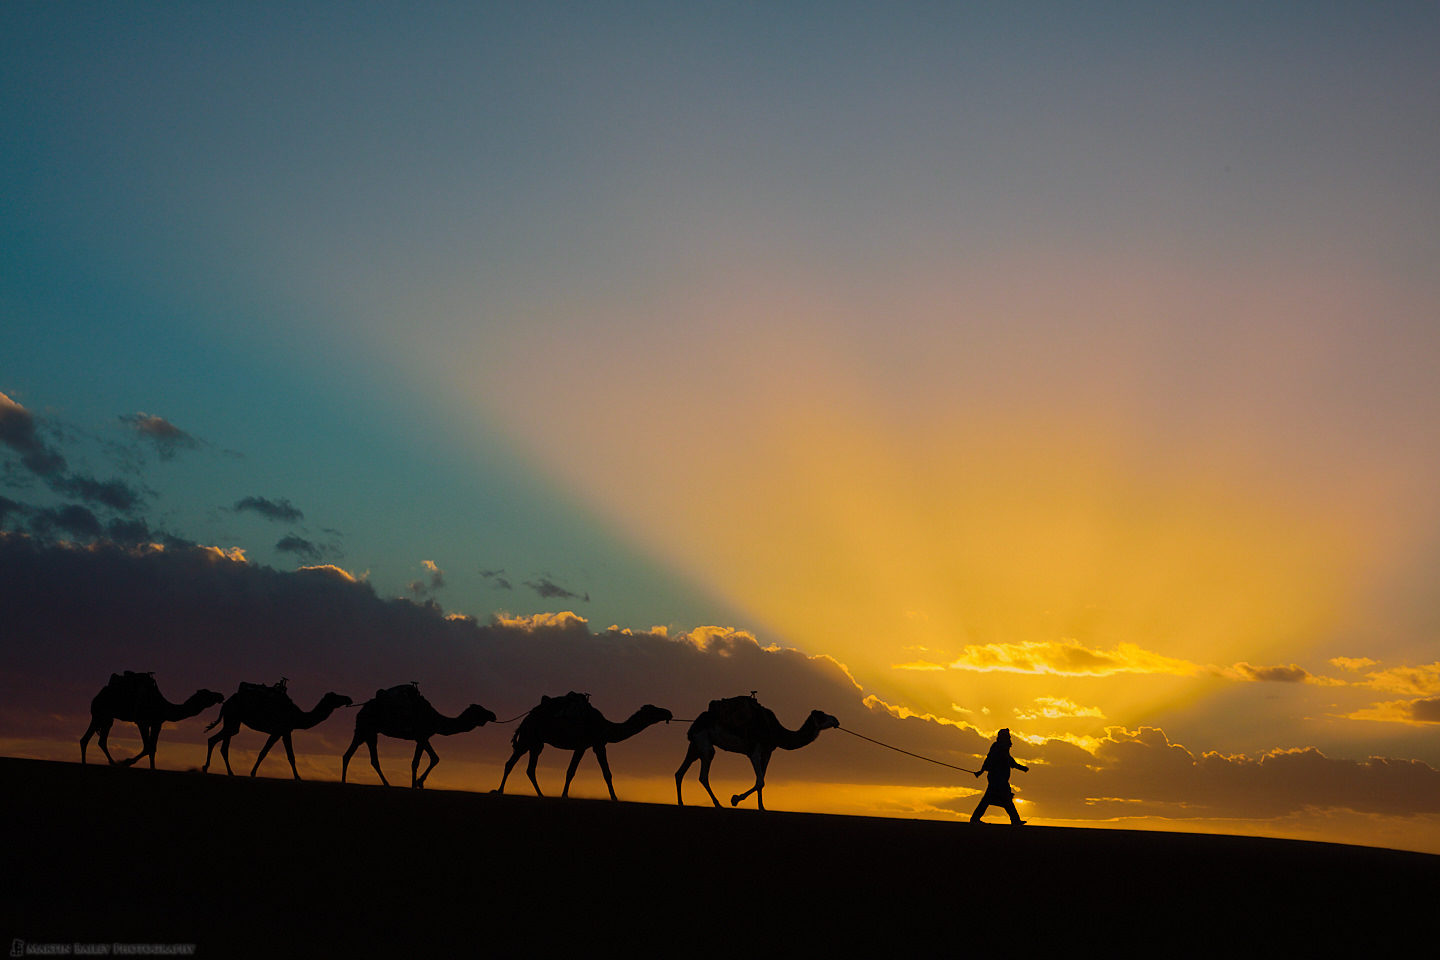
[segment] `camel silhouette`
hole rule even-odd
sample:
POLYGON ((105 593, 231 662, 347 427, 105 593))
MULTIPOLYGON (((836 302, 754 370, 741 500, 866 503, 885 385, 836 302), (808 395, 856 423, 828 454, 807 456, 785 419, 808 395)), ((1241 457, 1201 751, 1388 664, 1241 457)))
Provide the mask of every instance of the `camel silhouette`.
POLYGON ((700 760, 699 779, 717 808, 721 806, 709 784, 709 772, 716 748, 749 756, 756 775, 755 784, 749 790, 731 797, 731 806, 737 805, 752 793, 756 795, 759 809, 764 811, 763 794, 764 778, 771 755, 776 748, 794 750, 812 743, 822 730, 840 726, 836 717, 814 709, 799 729, 791 731, 781 725, 773 712, 763 706, 751 695, 711 701, 708 708, 693 721, 687 733, 689 745, 685 758, 675 775, 678 803, 683 806, 682 779, 695 760, 700 760))
POLYGON ((122 765, 132 765, 148 754, 150 768, 154 769, 156 748, 163 723, 181 720, 194 716, 224 699, 223 695, 201 688, 180 704, 171 703, 163 697, 152 674, 126 671, 122 674, 112 674, 106 686, 92 699, 90 724, 80 741, 82 764, 87 763, 86 752, 90 737, 98 733, 98 745, 111 764, 117 764, 108 749, 108 735, 115 720, 134 722, 138 727, 142 742, 142 750, 132 758, 117 762, 122 765))
POLYGON ((439 713, 419 691, 414 683, 377 690, 374 698, 362 705, 356 716, 354 738, 342 758, 342 782, 346 781, 349 760, 362 742, 368 745, 371 763, 385 786, 389 784, 378 762, 377 743, 379 733, 394 738, 416 741, 416 746, 412 762, 412 788, 423 788, 426 777, 438 763, 438 756, 430 744, 430 739, 435 735, 448 736, 469 731, 496 720, 495 714, 478 704, 472 704, 456 717, 447 717, 439 713), (424 772, 417 774, 421 753, 428 754, 429 763, 424 772))
POLYGON ((573 751, 561 796, 568 797, 568 790, 583 755, 587 749, 592 750, 599 764, 612 800, 617 800, 606 750, 607 744, 623 741, 656 723, 673 719, 670 711, 647 703, 621 724, 610 721, 588 702, 590 695, 572 692, 563 697, 542 697, 542 702, 530 711, 512 737, 513 752, 505 767, 498 793, 503 793, 506 781, 518 759, 524 754, 530 754, 526 772, 538 795, 543 796, 536 775, 538 757, 546 744, 573 751))
POLYGON ((206 727, 207 731, 223 723, 220 731, 209 738, 206 759, 201 772, 207 772, 215 745, 219 743, 228 774, 233 775, 228 755, 231 740, 243 725, 269 735, 250 772, 252 778, 276 741, 282 741, 295 780, 301 780, 295 762, 292 741, 292 731, 313 728, 330 716, 335 709, 352 704, 349 697, 333 692, 326 693, 312 710, 302 712, 290 697, 283 679, 274 686, 242 682, 236 692, 226 700, 217 719, 206 727))

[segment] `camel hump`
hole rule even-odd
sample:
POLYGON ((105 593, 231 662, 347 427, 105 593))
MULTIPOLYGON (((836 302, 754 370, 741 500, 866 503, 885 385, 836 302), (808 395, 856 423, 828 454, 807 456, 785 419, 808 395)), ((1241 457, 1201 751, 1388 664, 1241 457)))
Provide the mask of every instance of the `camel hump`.
POLYGON ((284 678, 273 684, 260 683, 245 681, 239 683, 239 692, 268 697, 286 693, 288 678, 284 678))
POLYGON ((541 703, 530 713, 539 715, 539 719, 569 721, 579 721, 587 717, 593 708, 589 704, 590 694, 572 691, 563 696, 557 697, 542 696, 541 703))
POLYGON ((707 712, 717 725, 732 730, 745 730, 765 722, 767 711, 754 696, 743 695, 710 701, 707 712))
POLYGON ((406 723, 417 723, 428 711, 429 703, 419 691, 417 684, 408 683, 377 690, 373 702, 395 721, 406 723))
POLYGON ((153 688, 158 689, 158 685, 155 680, 153 671, 138 672, 126 670, 121 673, 112 673, 109 681, 111 685, 138 688, 153 688))

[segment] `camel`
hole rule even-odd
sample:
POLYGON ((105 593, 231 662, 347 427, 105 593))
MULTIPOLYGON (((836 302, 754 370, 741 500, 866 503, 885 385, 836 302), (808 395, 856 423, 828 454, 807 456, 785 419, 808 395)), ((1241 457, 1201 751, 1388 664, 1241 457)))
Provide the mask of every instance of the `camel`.
POLYGON ((429 743, 433 735, 448 736, 469 731, 497 719, 494 713, 477 704, 472 704, 456 717, 447 717, 439 713, 418 690, 418 685, 413 683, 377 690, 374 698, 362 705, 356 716, 354 738, 342 757, 342 784, 345 780, 350 759, 361 743, 368 744, 371 763, 384 785, 390 786, 378 762, 377 743, 379 733, 394 738, 416 741, 416 746, 412 762, 412 788, 423 789, 426 777, 438 763, 438 755, 429 743), (430 762, 423 773, 417 774, 421 753, 428 754, 430 762))
POLYGON ((108 683, 91 701, 91 723, 80 740, 82 764, 86 763, 86 749, 91 736, 98 733, 98 745, 111 764, 118 764, 108 751, 108 735, 115 719, 136 723, 142 740, 142 749, 136 756, 117 762, 128 767, 148 755, 150 768, 154 769, 156 749, 161 728, 165 722, 174 722, 195 716, 224 699, 223 695, 206 689, 198 690, 180 704, 171 703, 162 696, 152 673, 127 672, 111 675, 108 683))
POLYGON ((228 774, 234 775, 228 757, 230 741, 243 725, 269 735, 249 775, 255 777, 260 765, 277 740, 282 742, 295 780, 301 780, 295 762, 292 741, 292 731, 313 728, 326 719, 338 708, 351 705, 350 697, 333 692, 326 693, 311 711, 301 711, 289 696, 283 679, 274 686, 242 682, 236 692, 224 702, 219 718, 206 727, 207 731, 223 723, 221 731, 209 738, 205 763, 201 772, 207 772, 215 745, 219 743, 228 774))
POLYGON ((687 733, 689 745, 685 758, 675 775, 678 803, 683 806, 682 782, 686 773, 695 760, 700 759, 699 779, 717 808, 721 806, 709 784, 709 771, 716 748, 747 755, 756 773, 755 784, 749 790, 731 797, 731 805, 736 806, 753 792, 756 796, 759 809, 763 811, 763 794, 764 778, 772 753, 776 748, 794 750, 812 743, 822 730, 840 726, 836 717, 814 709, 799 729, 791 731, 781 725, 773 712, 759 704, 753 694, 713 701, 692 723, 687 733))
POLYGON ((647 703, 621 724, 610 721, 588 702, 590 695, 572 692, 564 697, 542 697, 541 703, 531 710, 512 737, 513 752, 505 767, 498 793, 503 793, 506 780, 520 757, 528 752, 529 758, 526 772, 538 795, 543 796, 536 775, 538 757, 546 744, 573 751, 561 796, 568 797, 568 791, 582 757, 587 749, 592 750, 599 764, 612 800, 617 800, 606 750, 607 744, 623 741, 656 723, 673 719, 670 711, 647 703))

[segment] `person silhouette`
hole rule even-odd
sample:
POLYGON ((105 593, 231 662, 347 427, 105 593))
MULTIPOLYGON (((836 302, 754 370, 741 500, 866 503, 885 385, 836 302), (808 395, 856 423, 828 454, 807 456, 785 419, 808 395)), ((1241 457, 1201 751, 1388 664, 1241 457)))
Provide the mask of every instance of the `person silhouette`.
POLYGON ((980 823, 984 813, 990 805, 999 806, 1008 813, 1012 825, 1018 826, 1027 822, 1020 818, 1014 804, 1014 795, 1009 786, 1010 769, 1014 768, 1024 772, 1029 768, 1017 762, 1010 756, 1011 736, 1007 727, 998 731, 996 740, 991 746, 980 770, 975 772, 977 779, 982 772, 988 772, 988 786, 970 819, 972 823, 980 823))

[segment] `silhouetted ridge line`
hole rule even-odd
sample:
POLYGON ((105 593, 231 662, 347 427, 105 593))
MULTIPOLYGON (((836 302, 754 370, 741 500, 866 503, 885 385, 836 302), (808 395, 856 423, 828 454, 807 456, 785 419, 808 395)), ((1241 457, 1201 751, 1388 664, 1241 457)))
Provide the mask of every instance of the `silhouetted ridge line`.
POLYGON ((857 733, 839 725, 838 729, 858 738, 915 758, 963 772, 979 775, 977 771, 941 761, 906 750, 857 733))

